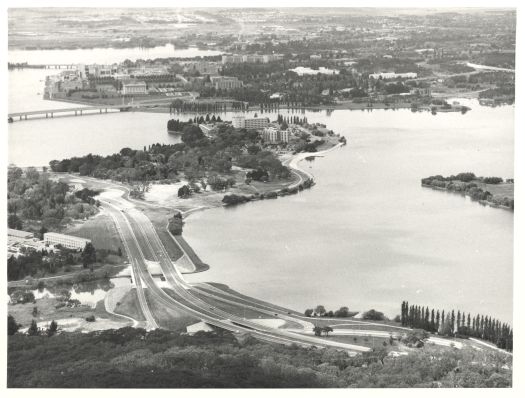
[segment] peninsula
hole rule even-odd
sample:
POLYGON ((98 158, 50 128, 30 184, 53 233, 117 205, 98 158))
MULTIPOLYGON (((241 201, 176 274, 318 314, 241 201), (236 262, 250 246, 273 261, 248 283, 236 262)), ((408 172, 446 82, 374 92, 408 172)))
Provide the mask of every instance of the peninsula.
POLYGON ((498 177, 478 177, 473 173, 469 172, 465 172, 445 177, 439 175, 423 178, 421 181, 422 186, 434 189, 444 190, 468 196, 474 201, 493 207, 497 207, 513 211, 514 209, 514 179, 505 179, 498 177))

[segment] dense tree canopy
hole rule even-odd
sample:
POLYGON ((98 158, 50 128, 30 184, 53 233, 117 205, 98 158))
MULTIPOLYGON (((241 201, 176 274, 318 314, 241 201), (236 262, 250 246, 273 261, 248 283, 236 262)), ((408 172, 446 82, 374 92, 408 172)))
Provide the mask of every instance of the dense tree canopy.
POLYGON ((75 172, 100 178, 109 178, 125 182, 160 180, 175 177, 181 173, 189 180, 201 179, 209 175, 217 174, 228 174, 234 164, 241 167, 260 169, 267 173, 271 179, 276 178, 288 178, 290 174, 273 153, 268 151, 251 151, 245 152, 245 148, 252 148, 261 144, 261 139, 256 131, 235 128, 225 125, 219 126, 217 134, 212 138, 207 138, 196 124, 185 124, 182 130, 182 143, 169 145, 159 144, 153 144, 143 150, 133 150, 129 148, 124 148, 118 153, 104 157, 91 155, 50 162, 51 170, 58 172, 75 172))
MULTIPOLYGON (((198 333, 193 336, 162 330, 147 332, 141 329, 124 328, 84 334, 63 333, 49 337, 43 333, 27 336, 16 334, 8 338, 8 356, 7 379, 8 387, 73 388, 91 387, 152 388, 257 387, 261 388, 302 387, 510 387, 512 378, 511 358, 495 352, 479 352, 437 347, 428 347, 397 358, 389 357, 383 348, 352 357, 345 352, 332 349, 313 349, 264 343, 251 338, 239 342, 228 332, 198 333)), ((331 330, 325 329, 320 334, 327 334, 331 330)))
POLYGON ((31 230, 39 233, 41 226, 48 230, 55 230, 59 229, 72 219, 80 219, 88 217, 96 213, 96 202, 93 198, 98 192, 86 189, 72 193, 68 185, 62 182, 57 182, 50 179, 48 173, 41 173, 33 168, 28 168, 24 173, 19 167, 9 167, 8 172, 8 187, 7 191, 8 211, 8 224, 10 228, 31 230))

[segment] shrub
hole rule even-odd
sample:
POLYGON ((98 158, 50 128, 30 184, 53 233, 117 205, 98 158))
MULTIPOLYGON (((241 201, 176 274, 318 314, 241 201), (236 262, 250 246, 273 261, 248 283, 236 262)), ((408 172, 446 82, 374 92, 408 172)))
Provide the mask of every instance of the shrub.
POLYGON ((370 310, 364 313, 362 319, 367 320, 372 320, 381 321, 386 319, 383 313, 375 310, 373 309, 370 310))
POLYGON ((483 178, 483 182, 489 184, 498 184, 503 182, 503 179, 499 177, 485 177, 487 178, 483 178))

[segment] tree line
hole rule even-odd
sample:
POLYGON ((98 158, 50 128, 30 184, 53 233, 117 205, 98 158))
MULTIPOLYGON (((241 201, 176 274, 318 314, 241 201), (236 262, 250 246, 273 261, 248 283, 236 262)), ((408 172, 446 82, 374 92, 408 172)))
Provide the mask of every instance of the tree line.
POLYGON ((205 177, 212 179, 219 174, 229 174, 233 165, 246 168, 267 170, 271 180, 290 177, 290 172, 272 152, 261 149, 262 139, 256 131, 241 129, 235 129, 231 126, 224 125, 218 126, 217 132, 212 138, 206 137, 199 127, 193 124, 188 124, 182 128, 181 137, 182 142, 175 144, 154 144, 139 150, 124 148, 119 152, 105 157, 91 154, 81 157, 74 157, 67 159, 50 161, 50 167, 54 172, 72 172, 104 179, 112 179, 123 182, 129 182, 176 179, 179 173, 184 173, 185 178, 191 181, 201 180, 205 177))
POLYGON ((181 121, 178 119, 170 119, 167 123, 167 127, 168 131, 181 131, 185 126, 193 124, 214 123, 218 122, 222 122, 222 119, 214 114, 210 118, 210 114, 206 114, 206 117, 202 116, 198 117, 190 118, 187 122, 181 121))
POLYGON ((226 112, 230 110, 239 110, 243 111, 248 109, 248 104, 240 101, 215 101, 211 100, 203 101, 185 101, 178 99, 172 102, 169 106, 170 113, 183 113, 190 112, 188 113, 196 112, 200 113, 209 112, 226 112))
MULTIPOLYGON (((229 332, 218 330, 214 332, 198 332, 193 335, 161 329, 150 331, 128 327, 87 333, 58 333, 51 336, 37 334, 29 336, 15 331, 7 340, 7 387, 12 388, 86 388, 161 388, 198 388, 209 387, 222 388, 337 387, 342 388, 355 387, 510 387, 512 383, 512 359, 497 352, 475 352, 428 347, 425 351, 410 351, 407 356, 390 357, 383 347, 352 357, 345 350, 308 348, 295 345, 286 346, 262 342, 249 336, 238 340, 229 332)), ((14 332, 14 318, 8 322, 14 332)))
POLYGON ((42 234, 47 231, 60 229, 72 219, 82 219, 95 214, 99 203, 93 199, 97 192, 84 189, 74 193, 70 191, 70 187, 65 183, 51 180, 47 172, 40 172, 31 167, 24 170, 12 165, 8 170, 7 200, 8 204, 8 228, 25 229, 42 234))
POLYGON ((513 347, 513 332, 510 325, 488 316, 478 314, 474 315, 459 310, 446 312, 416 305, 409 305, 408 301, 403 301, 401 305, 401 324, 406 327, 423 329, 432 333, 436 333, 444 336, 466 338, 471 337, 483 339, 495 344, 499 348, 512 351, 513 347))
POLYGON ((281 125, 284 123, 288 124, 303 125, 308 124, 308 121, 306 116, 301 118, 302 117, 296 116, 286 116, 286 117, 280 114, 278 114, 277 118, 277 122, 281 125))
MULTIPOLYGON (((476 177, 474 173, 466 172, 468 173, 460 173, 456 176, 452 175, 448 177, 444 177, 440 175, 426 177, 421 180, 422 185, 429 187, 443 189, 454 192, 462 193, 467 195, 472 199, 476 201, 485 201, 499 206, 503 206, 513 210, 514 208, 514 198, 501 195, 494 195, 489 191, 482 188, 481 184, 487 184, 496 185, 502 183, 503 179, 499 177, 476 177)), ((514 183, 514 179, 507 179, 506 183, 514 183)))

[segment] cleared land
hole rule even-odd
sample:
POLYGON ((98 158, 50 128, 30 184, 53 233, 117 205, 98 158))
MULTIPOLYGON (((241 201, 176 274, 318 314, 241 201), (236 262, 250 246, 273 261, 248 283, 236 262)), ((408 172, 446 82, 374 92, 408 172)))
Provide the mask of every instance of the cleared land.
POLYGON ((101 213, 78 225, 75 225, 67 229, 66 234, 70 234, 91 240, 95 248, 108 250, 116 253, 120 247, 124 257, 125 255, 125 251, 124 249, 118 233, 112 220, 106 213, 101 213))
POLYGON ((53 320, 72 318, 85 318, 93 314, 97 318, 102 318, 117 322, 124 326, 126 322, 123 323, 121 319, 110 314, 105 311, 103 300, 99 301, 94 308, 82 305, 72 308, 67 307, 55 308, 59 301, 54 298, 44 298, 36 300, 35 304, 31 303, 8 305, 8 314, 13 316, 22 327, 29 327, 34 318, 38 323, 43 322, 50 322, 53 320), (37 307, 37 315, 33 317, 33 307, 37 307))
POLYGON ((513 199, 514 197, 514 184, 512 183, 490 184, 487 184, 479 183, 480 187, 487 191, 488 191, 494 196, 508 197, 509 199, 513 199))
POLYGON ((114 310, 115 313, 127 316, 132 318, 138 321, 144 321, 146 320, 138 303, 138 298, 137 294, 136 289, 132 289, 124 295, 124 296, 117 304, 114 310))
MULTIPOLYGON (((185 313, 166 308, 166 306, 158 303, 151 294, 148 289, 145 289, 146 300, 151 311, 160 327, 176 331, 186 331, 186 326, 198 323, 201 319, 194 318, 185 314, 185 313)), ((164 290, 169 294, 169 289, 164 290)))

